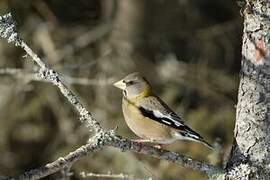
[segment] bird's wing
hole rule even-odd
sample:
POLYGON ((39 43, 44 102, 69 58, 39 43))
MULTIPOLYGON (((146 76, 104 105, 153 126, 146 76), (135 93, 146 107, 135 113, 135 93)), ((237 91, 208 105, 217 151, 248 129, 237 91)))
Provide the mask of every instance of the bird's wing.
POLYGON ((200 139, 202 138, 200 135, 184 124, 184 120, 180 117, 169 108, 161 99, 156 96, 150 96, 145 98, 144 99, 144 100, 139 102, 138 107, 141 113, 146 117, 150 118, 150 119, 158 122, 176 129, 183 132, 186 132, 195 136, 200 139))

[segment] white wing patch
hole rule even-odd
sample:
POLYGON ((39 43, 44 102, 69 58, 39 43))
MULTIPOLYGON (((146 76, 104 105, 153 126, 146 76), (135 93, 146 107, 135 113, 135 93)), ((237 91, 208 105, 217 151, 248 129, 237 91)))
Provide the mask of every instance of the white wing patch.
POLYGON ((167 121, 162 119, 162 122, 167 123, 165 124, 171 125, 171 122, 167 121))
POLYGON ((172 125, 170 124, 172 123, 161 118, 163 118, 165 118, 171 120, 174 124, 175 125, 178 127, 183 126, 184 126, 182 123, 175 120, 169 115, 165 115, 159 111, 158 110, 154 110, 153 113, 156 117, 163 119, 162 120, 164 123, 172 125))
POLYGON ((190 134, 185 134, 187 135, 183 134, 179 133, 180 132, 176 132, 172 135, 174 135, 176 139, 184 140, 188 140, 193 141, 200 142, 200 141, 197 136, 193 136, 195 135, 190 136, 190 134))

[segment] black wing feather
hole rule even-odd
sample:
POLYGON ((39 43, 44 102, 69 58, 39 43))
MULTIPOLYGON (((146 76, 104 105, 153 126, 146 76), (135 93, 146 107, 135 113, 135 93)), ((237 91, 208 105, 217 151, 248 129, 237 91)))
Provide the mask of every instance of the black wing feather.
MULTIPOLYGON (((163 124, 171 127, 181 131, 187 131, 189 133, 193 134, 199 138, 203 138, 200 135, 187 126, 182 123, 180 126, 175 124, 170 118, 163 117, 159 117, 155 116, 154 112, 150 110, 143 108, 145 107, 140 106, 139 109, 143 116, 148 117, 150 119, 163 124)), ((172 118, 177 121, 182 120, 174 113, 171 114, 171 118, 172 118)))

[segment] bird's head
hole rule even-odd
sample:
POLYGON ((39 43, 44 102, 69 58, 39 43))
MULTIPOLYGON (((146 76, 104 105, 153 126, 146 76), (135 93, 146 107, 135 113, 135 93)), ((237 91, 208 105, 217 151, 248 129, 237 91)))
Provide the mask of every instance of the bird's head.
POLYGON ((144 97, 149 96, 150 92, 150 86, 147 80, 137 72, 130 74, 125 77, 119 81, 113 84, 116 86, 116 87, 123 90, 123 94, 125 97, 126 98, 130 100, 136 98, 144 97))

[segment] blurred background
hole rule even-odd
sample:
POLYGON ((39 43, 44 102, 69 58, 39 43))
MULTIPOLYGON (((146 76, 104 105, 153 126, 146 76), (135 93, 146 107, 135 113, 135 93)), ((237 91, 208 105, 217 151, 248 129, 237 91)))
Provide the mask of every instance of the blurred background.
MULTIPOLYGON (((108 131, 118 126, 117 134, 130 138, 137 138, 128 128, 124 122, 121 107, 121 99, 122 93, 111 84, 131 72, 139 71, 150 81, 156 93, 179 114, 183 116, 189 125, 211 143, 219 142, 221 150, 212 152, 200 144, 189 142, 177 142, 164 148, 189 156, 195 159, 209 162, 218 165, 222 165, 226 162, 232 142, 235 114, 235 105, 237 101, 238 75, 240 67, 242 20, 236 2, 225 0, 169 0, 47 0, 0 0, 0 8, 1 14, 11 11, 15 17, 21 35, 35 52, 63 76, 64 80, 80 97, 86 106, 108 131)), ((0 68, 14 68, 14 74, 9 74, 0 70, 0 176, 16 175, 32 168, 39 167, 60 157, 86 143, 89 136, 88 130, 79 121, 76 113, 61 94, 58 89, 51 84, 35 81, 31 76, 36 68, 22 50, 9 44, 4 40, 0 40, 0 68)), ((164 161, 129 152, 122 152, 113 148, 105 148, 92 156, 82 159, 74 164, 71 169, 72 174, 71 179, 82 179, 80 172, 106 173, 110 172, 115 174, 124 173, 140 179, 151 177, 155 179, 181 179, 185 180, 206 179, 204 175, 198 172, 164 161)), ((60 172, 45 179, 61 179, 60 172)))

